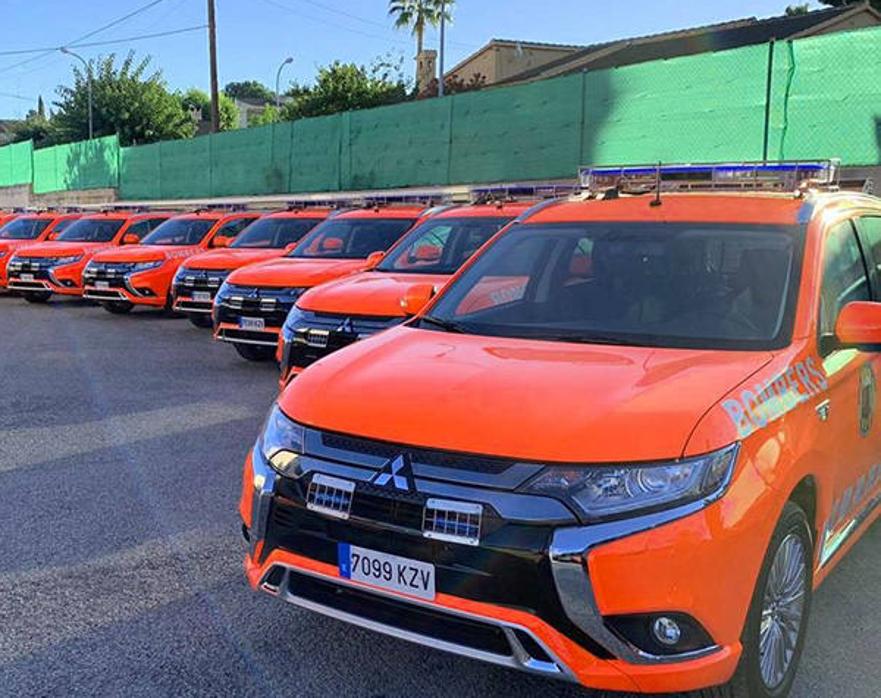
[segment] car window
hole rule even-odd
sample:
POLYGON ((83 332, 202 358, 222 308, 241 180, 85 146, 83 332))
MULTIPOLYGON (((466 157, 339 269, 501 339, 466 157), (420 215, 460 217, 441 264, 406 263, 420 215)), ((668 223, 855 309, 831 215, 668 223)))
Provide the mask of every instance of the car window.
POLYGON ((377 267, 376 271, 442 274, 453 274, 466 261, 493 235, 509 222, 510 218, 467 217, 455 219, 451 218, 429 221, 410 232, 402 242, 377 267))
POLYGON ((76 218, 66 218, 57 221, 52 229, 52 233, 56 234, 60 234, 62 232, 78 219, 76 218))
POLYGON ((58 241, 69 242, 111 242, 125 222, 121 219, 84 218, 75 221, 58 237, 58 241))
POLYGON ((881 300, 881 216, 875 217, 864 217, 859 220, 858 225, 865 255, 873 286, 873 296, 875 300, 881 300))
POLYGON ((137 235, 138 239, 142 239, 152 230, 149 220, 141 220, 130 225, 124 233, 129 234, 137 235))
POLYGON ((834 227, 826 237, 823 250, 823 267, 820 297, 820 308, 819 329, 821 352, 824 356, 831 351, 829 338, 834 337, 835 324, 841 309, 847 304, 854 301, 868 301, 872 298, 863 255, 852 223, 848 221, 834 227))
POLYGON ((162 224, 168 220, 168 217, 162 217, 160 218, 153 218, 147 219, 149 231, 155 230, 158 226, 162 224))
POLYGON ((213 219, 197 218, 171 218, 160 225, 141 241, 146 245, 183 246, 199 244, 205 236, 217 222, 213 219))
POLYGON ((327 220, 306 236, 288 256, 304 258, 364 259, 374 252, 387 250, 416 222, 412 219, 390 218, 351 218, 327 220))
POLYGON ((241 217, 229 221, 222 225, 212 239, 212 241, 221 238, 234 239, 255 220, 253 217, 241 217))
POLYGON ((0 239, 15 240, 29 240, 36 239, 45 229, 52 220, 48 218, 27 218, 21 217, 12 220, 0 229, 0 239))
POLYGON ((791 336, 803 238, 801 226, 747 226, 703 224, 666 224, 615 222, 515 226, 489 247, 441 297, 432 310, 431 317, 466 333, 563 341, 667 347, 754 349, 785 346, 791 336))
POLYGON ((283 248, 290 244, 298 242, 302 237, 324 219, 318 218, 304 218, 280 217, 265 217, 255 221, 237 238, 231 247, 238 248, 283 248))

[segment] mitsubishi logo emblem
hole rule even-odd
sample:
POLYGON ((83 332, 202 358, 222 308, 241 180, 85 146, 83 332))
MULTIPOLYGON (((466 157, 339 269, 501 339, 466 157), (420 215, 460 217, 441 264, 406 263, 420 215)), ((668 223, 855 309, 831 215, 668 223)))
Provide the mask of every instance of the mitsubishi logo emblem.
POLYGON ((355 332, 353 323, 351 318, 348 317, 337 327, 336 331, 341 333, 352 334, 355 332))
POLYGON ((407 491, 415 488, 413 480, 412 466, 408 455, 403 454, 390 461, 388 461, 372 480, 372 484, 379 486, 387 486, 391 481, 396 489, 407 491))

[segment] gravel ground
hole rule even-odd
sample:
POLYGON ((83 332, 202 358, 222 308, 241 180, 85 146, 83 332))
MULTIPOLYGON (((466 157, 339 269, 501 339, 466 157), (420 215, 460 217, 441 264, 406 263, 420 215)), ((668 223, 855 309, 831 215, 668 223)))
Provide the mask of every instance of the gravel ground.
MULTIPOLYGON (((0 297, 0 533, 0 695, 253 695, 352 696, 586 696, 574 688, 417 647, 286 606, 247 589, 241 570, 243 552, 235 509, 243 461, 277 389, 275 366, 248 364, 185 321, 141 311, 119 318, 77 300, 34 307, 17 298, 0 297)), ((818 593, 806 652, 794 695, 800 698, 881 696, 877 639, 881 634, 878 590, 881 586, 881 525, 874 526, 818 593)))

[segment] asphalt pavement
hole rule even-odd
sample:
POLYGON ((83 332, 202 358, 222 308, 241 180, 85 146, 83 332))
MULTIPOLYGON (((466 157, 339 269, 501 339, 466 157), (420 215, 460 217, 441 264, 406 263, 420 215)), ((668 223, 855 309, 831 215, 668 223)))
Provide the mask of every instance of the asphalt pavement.
MULTIPOLYGON (((425 696, 585 697, 586 693, 570 686, 490 666, 368 632, 300 610, 249 590, 242 574, 243 549, 236 510, 242 462, 273 399, 277 376, 274 365, 251 365, 185 321, 141 310, 119 318, 80 301, 65 300, 38 307, 12 297, 0 297, 0 678, 0 696, 85 695, 247 695, 404 697, 425 696)), ((797 698, 881 696, 878 639, 881 635, 881 525, 875 525, 817 594, 807 647, 794 694, 797 698)))

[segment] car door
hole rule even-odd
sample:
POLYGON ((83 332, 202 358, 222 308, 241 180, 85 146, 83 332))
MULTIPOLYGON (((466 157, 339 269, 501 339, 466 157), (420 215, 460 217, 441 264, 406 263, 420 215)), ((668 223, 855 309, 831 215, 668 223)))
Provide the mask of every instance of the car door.
POLYGON ((819 552, 820 566, 827 564, 850 536, 865 493, 866 476, 871 468, 872 451, 877 451, 878 427, 874 418, 875 400, 873 392, 868 386, 876 369, 877 354, 838 346, 835 340, 835 323, 842 308, 850 302, 881 300, 881 296, 875 297, 869 278, 866 260, 853 220, 847 220, 831 227, 824 236, 818 326, 818 353, 828 382, 827 399, 817 408, 826 452, 833 455, 829 465, 835 490, 834 504, 824 526, 819 552))

